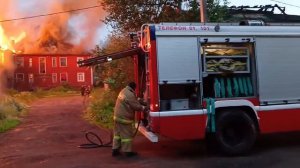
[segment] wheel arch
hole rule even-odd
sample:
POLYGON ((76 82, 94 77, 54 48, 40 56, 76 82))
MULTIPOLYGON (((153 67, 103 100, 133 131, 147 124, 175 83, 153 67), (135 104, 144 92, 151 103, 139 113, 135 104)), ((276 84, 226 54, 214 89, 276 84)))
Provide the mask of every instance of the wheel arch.
POLYGON ((219 114, 220 116, 220 113, 231 110, 236 110, 237 112, 241 110, 242 111, 246 113, 255 123, 255 126, 258 132, 259 133, 260 133, 260 129, 259 125, 258 118, 254 110, 248 106, 233 106, 229 107, 222 107, 216 108, 216 116, 217 118, 219 114))
POLYGON ((221 101, 216 101, 215 104, 216 113, 216 117, 221 113, 225 111, 231 110, 244 111, 255 123, 256 128, 259 134, 260 132, 259 119, 256 109, 255 111, 255 107, 252 102, 251 102, 247 100, 223 100, 221 101))

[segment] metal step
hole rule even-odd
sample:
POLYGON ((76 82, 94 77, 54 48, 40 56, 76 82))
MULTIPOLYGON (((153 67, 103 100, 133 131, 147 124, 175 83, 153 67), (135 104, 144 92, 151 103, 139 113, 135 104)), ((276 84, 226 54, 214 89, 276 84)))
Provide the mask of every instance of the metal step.
MULTIPOLYGON (((152 132, 147 130, 146 126, 145 128, 141 123, 138 129, 139 131, 139 132, 143 134, 146 138, 152 142, 156 143, 157 141, 158 143, 158 136, 152 132)), ((135 126, 137 127, 138 126, 137 122, 135 126)))

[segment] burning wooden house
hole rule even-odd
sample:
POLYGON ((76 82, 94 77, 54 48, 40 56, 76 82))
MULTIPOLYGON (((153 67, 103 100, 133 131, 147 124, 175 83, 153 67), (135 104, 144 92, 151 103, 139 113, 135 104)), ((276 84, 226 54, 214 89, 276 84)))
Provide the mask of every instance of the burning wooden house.
POLYGON ((34 90, 37 88, 50 89, 62 85, 68 85, 75 88, 79 88, 83 85, 93 85, 92 68, 86 68, 78 67, 77 61, 86 59, 91 56, 87 54, 27 54, 15 54, 14 57, 15 66, 14 75, 14 81, 11 81, 10 84, 14 88, 18 90, 34 90))

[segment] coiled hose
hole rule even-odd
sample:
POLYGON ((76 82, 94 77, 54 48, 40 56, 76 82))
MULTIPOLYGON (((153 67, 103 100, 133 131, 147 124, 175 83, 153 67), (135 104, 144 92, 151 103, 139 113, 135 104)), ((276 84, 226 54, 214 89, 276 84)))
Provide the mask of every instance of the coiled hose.
MULTIPOLYGON (((112 143, 113 135, 112 131, 110 131, 110 138, 109 142, 105 143, 103 143, 102 139, 96 134, 93 132, 88 131, 88 132, 85 133, 85 137, 86 139, 89 143, 79 145, 78 148, 88 149, 93 148, 108 147, 112 147, 112 143), (96 143, 94 139, 98 140, 97 141, 96 143)), ((141 120, 140 121, 139 119, 138 124, 133 137, 135 137, 137 134, 139 126, 140 126, 141 120)))

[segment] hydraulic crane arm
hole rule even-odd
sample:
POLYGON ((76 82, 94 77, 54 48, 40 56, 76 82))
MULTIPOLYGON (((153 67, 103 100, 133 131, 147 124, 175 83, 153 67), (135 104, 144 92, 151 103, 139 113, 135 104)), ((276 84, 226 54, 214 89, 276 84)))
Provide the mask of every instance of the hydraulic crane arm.
POLYGON ((83 60, 77 62, 79 66, 80 67, 87 66, 91 66, 103 63, 122 58, 139 54, 143 51, 139 48, 135 48, 133 49, 125 50, 123 51, 114 53, 101 56, 91 58, 83 60))

